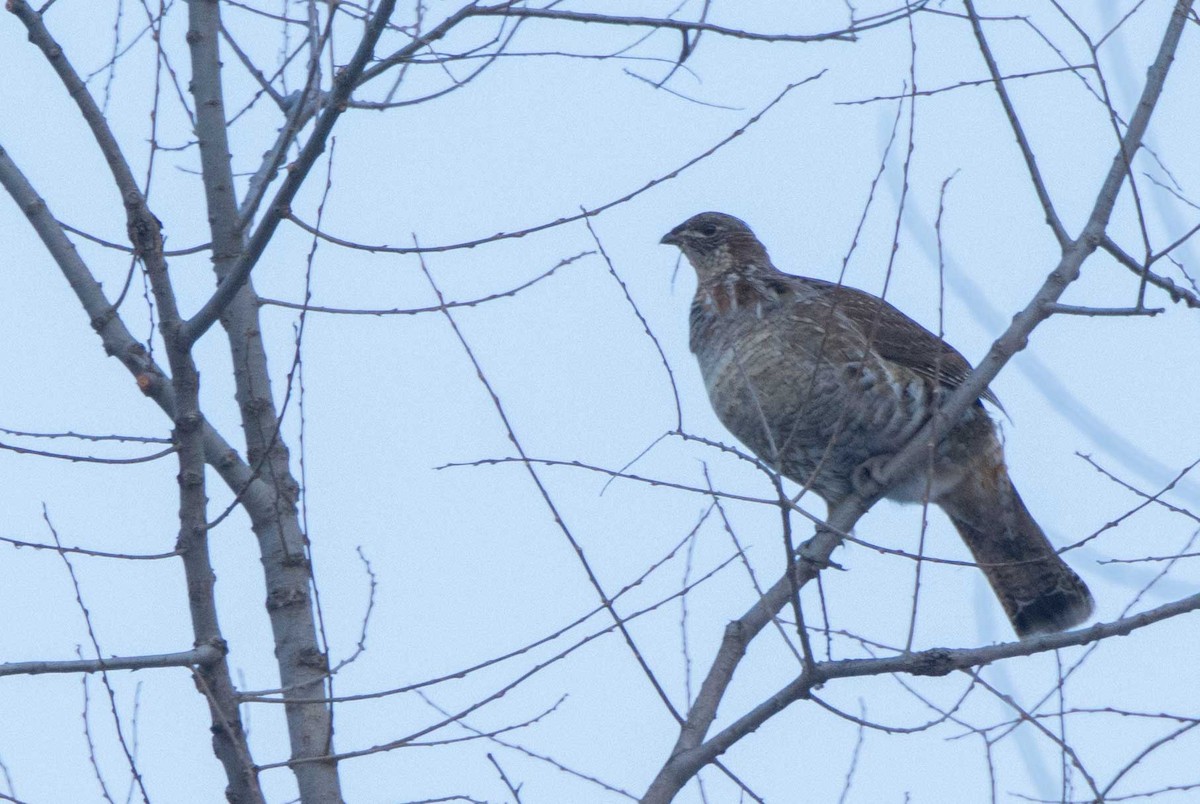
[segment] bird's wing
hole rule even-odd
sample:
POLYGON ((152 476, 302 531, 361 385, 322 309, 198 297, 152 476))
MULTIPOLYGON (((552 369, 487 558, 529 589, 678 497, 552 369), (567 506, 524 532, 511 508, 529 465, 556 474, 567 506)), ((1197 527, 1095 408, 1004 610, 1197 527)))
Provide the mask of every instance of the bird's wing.
MULTIPOLYGON (((969 362, 950 345, 883 299, 854 288, 805 277, 801 281, 810 283, 828 296, 840 311, 863 332, 880 356, 909 369, 915 373, 952 389, 959 387, 973 370, 969 362)), ((1003 407, 991 389, 986 389, 980 397, 995 405, 1003 412, 1003 407)))

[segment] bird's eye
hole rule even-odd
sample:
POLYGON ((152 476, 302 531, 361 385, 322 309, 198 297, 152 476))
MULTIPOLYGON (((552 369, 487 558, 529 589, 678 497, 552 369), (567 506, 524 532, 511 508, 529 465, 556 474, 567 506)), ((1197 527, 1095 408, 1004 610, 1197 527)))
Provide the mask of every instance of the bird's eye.
POLYGON ((712 236, 716 234, 717 228, 715 224, 708 223, 704 225, 700 228, 700 232, 705 236, 712 236))

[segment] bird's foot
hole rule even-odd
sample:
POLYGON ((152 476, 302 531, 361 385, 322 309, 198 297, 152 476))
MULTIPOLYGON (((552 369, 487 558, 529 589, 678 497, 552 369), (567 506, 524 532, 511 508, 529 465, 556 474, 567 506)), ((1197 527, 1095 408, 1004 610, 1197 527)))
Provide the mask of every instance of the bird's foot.
POLYGON ((810 539, 801 544, 795 552, 797 561, 813 566, 818 570, 831 569, 844 571, 844 567, 825 556, 821 555, 815 550, 812 543, 814 540, 810 539))

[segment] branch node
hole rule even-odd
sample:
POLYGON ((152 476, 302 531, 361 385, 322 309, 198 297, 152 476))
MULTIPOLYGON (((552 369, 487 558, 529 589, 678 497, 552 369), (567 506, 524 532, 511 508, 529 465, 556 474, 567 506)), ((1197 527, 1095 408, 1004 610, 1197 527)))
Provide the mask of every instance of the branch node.
POLYGON ((295 605, 308 605, 309 597, 306 590, 301 588, 280 588, 272 591, 268 596, 266 603, 267 611, 275 611, 279 609, 295 605))
POLYGON ((934 648, 912 655, 913 663, 910 671, 912 675, 925 676, 944 676, 958 668, 949 649, 943 648, 934 648))

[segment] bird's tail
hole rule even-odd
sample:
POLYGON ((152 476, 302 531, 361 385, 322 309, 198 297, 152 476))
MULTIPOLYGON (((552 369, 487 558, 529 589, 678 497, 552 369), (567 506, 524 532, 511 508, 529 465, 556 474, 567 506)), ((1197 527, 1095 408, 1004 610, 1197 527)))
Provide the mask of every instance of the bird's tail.
POLYGON ((1042 530, 1030 514, 1010 480, 1004 465, 1000 463, 985 474, 989 477, 961 483, 937 501, 949 516, 994 590, 1019 637, 1066 630, 1087 620, 1093 612, 1094 602, 1086 584, 1056 553, 1042 530))

